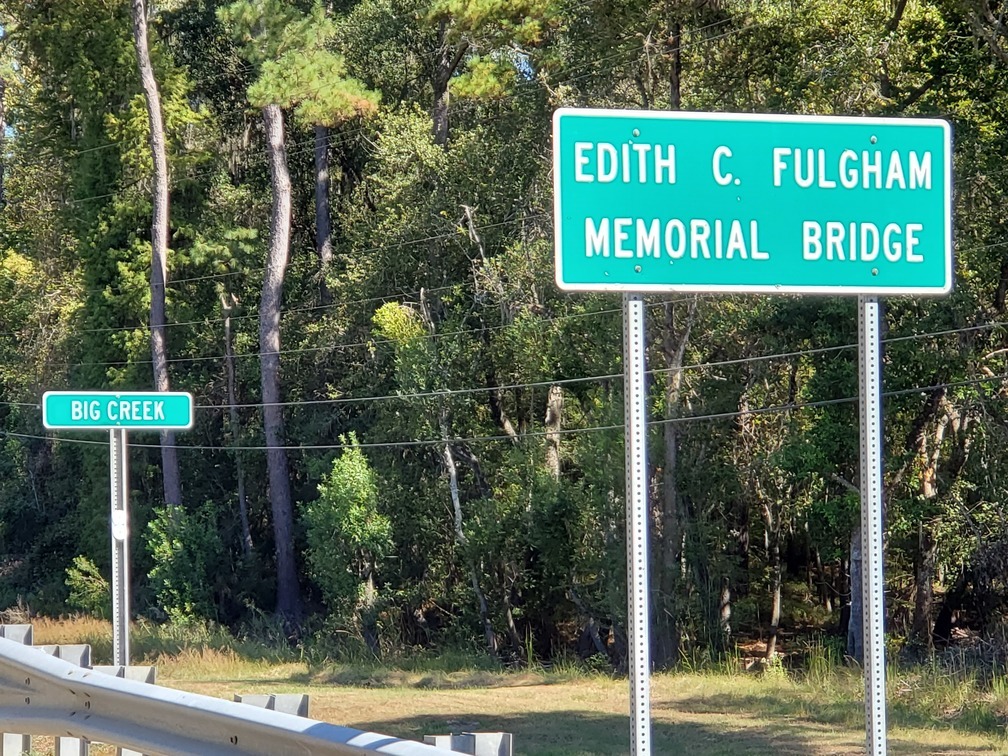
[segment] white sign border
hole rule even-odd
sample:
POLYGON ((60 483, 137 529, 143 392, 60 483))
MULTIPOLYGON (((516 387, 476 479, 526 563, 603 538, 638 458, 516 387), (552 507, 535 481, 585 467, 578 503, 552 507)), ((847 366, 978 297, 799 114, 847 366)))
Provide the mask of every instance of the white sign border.
POLYGON ((172 430, 189 430, 193 427, 195 416, 195 406, 192 394, 188 392, 129 391, 56 390, 43 392, 42 401, 42 419, 43 427, 48 430, 103 431, 123 429, 133 432, 172 430), (170 424, 162 425, 125 425, 117 424, 83 425, 51 424, 48 419, 47 398, 65 396, 91 398, 100 400, 105 399, 158 396, 176 398, 187 398, 189 406, 189 422, 185 425, 170 424))
POLYGON ((597 292, 739 293, 895 296, 944 296, 951 292, 953 284, 954 252, 952 233, 952 152, 951 127, 947 120, 935 118, 911 118, 774 114, 581 108, 562 107, 555 110, 553 116, 554 262, 556 286, 564 291, 597 292), (927 287, 791 285, 736 284, 572 283, 563 280, 562 247, 562 217, 560 205, 560 118, 579 115, 593 117, 612 117, 626 119, 718 121, 825 124, 829 123, 859 125, 941 127, 944 138, 944 163, 945 175, 944 210, 946 219, 944 284, 941 288, 927 287))

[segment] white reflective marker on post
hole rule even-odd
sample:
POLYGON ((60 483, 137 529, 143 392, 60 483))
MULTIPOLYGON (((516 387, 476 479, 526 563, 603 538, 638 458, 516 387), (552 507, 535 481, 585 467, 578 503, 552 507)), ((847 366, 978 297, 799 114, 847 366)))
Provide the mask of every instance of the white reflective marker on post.
POLYGON ((881 391, 880 305, 876 297, 858 296, 859 349, 860 488, 861 492, 863 639, 866 733, 866 753, 870 756, 884 756, 886 752, 886 697, 885 688, 883 519, 882 474, 883 469, 881 391))
POLYGON ((624 354, 626 519, 630 703, 632 755, 643 756, 651 753, 649 626, 648 526, 647 478, 648 472, 646 441, 647 431, 647 396, 645 384, 645 316, 643 297, 638 294, 624 294, 624 354))

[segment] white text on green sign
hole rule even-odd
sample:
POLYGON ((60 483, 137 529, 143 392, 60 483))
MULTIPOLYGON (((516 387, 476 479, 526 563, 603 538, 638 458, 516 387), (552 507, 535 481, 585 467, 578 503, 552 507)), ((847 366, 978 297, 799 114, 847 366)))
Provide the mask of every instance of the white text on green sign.
POLYGON ((948 292, 952 285, 950 136, 948 124, 939 120, 610 111, 561 109, 554 114, 554 164, 556 271, 558 286, 574 290, 648 290, 898 294, 938 294, 948 292))
POLYGON ((110 429, 121 428, 138 430, 147 429, 152 430, 189 429, 193 422, 193 400, 190 394, 182 392, 92 392, 52 391, 43 395, 43 426, 49 429, 110 429))

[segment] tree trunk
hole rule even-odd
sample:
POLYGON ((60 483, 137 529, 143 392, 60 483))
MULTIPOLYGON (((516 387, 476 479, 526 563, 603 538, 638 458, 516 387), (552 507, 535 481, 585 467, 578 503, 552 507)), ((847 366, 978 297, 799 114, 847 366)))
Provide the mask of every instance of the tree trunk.
POLYGON ((930 649, 933 645, 932 623, 934 588, 935 569, 937 557, 937 544, 934 539, 932 529, 920 522, 918 538, 919 542, 918 554, 915 567, 915 603, 910 638, 918 646, 930 649))
POLYGON ((997 313, 1004 314, 1006 307, 1006 300, 1008 300, 1008 257, 1004 257, 1001 264, 998 285, 995 292, 994 301, 994 306, 997 313))
MULTIPOLYGON (((664 304, 665 326, 662 347, 666 368, 670 371, 666 379, 663 426, 664 442, 664 456, 662 472, 662 491, 658 553, 660 557, 658 577, 653 582, 657 591, 653 596, 652 662, 657 667, 664 667, 677 662, 680 654, 679 598, 683 537, 683 518, 680 510, 677 478, 678 426, 676 422, 681 394, 683 357, 696 312, 697 298, 690 297, 687 315, 681 334, 676 332, 675 305, 669 301, 664 304)), ((680 52, 681 24, 670 12, 668 20, 672 58, 669 73, 670 109, 677 110, 680 106, 681 56, 680 52)))
MULTIPOLYGON (((514 443, 519 440, 519 435, 509 417, 505 408, 503 392, 497 384, 498 382, 492 371, 487 374, 488 401, 491 415, 496 423, 514 443)), ((486 329, 484 329, 481 336, 483 343, 489 351, 491 347, 486 329)))
POLYGON ((681 109, 681 74, 682 70, 681 57, 681 34, 682 26, 679 18, 670 20, 669 39, 668 43, 671 49, 671 63, 669 71, 670 103, 670 108, 674 110, 681 109))
POLYGON ((662 351, 667 371, 663 430, 664 436, 664 451, 660 521, 660 528, 656 528, 656 535, 660 540, 655 551, 659 556, 657 579, 653 581, 657 592, 653 595, 654 627, 652 638, 652 661, 658 668, 675 663, 679 658, 680 636, 678 598, 680 587, 683 529, 677 482, 678 426, 674 421, 678 414, 682 385, 682 364, 691 329, 696 317, 697 299, 693 296, 689 301, 684 324, 677 328, 675 306, 672 302, 665 302, 665 319, 662 351))
POLYGON ((575 587, 575 582, 572 577, 569 584, 568 596, 578 611, 585 619, 585 632, 591 641, 595 652, 600 654, 607 655, 608 651, 600 636, 598 623, 594 615, 588 608, 580 598, 575 587))
POLYGON ((435 144, 446 147, 449 136, 449 83, 468 49, 468 42, 460 41, 453 49, 447 42, 448 20, 440 20, 438 30, 438 47, 435 53, 438 57, 431 79, 433 93, 432 118, 432 130, 435 144))
POLYGON ((293 545, 293 513, 287 456, 284 447, 283 414, 280 402, 280 319, 283 284, 288 261, 291 223, 291 186, 284 139, 283 113, 277 105, 267 105, 262 109, 272 181, 272 199, 269 247, 259 307, 259 331, 264 434, 266 439, 269 493, 273 518, 277 574, 276 610, 291 629, 298 629, 302 618, 302 607, 293 545))
MULTIPOLYGON (((434 137, 434 143, 443 147, 448 144, 448 85, 451 74, 446 74, 447 62, 447 48, 443 48, 442 58, 431 82, 434 98, 434 104, 430 111, 431 126, 434 137)), ((444 20, 442 24, 443 30, 438 33, 444 35, 444 20)))
POLYGON ((847 655, 860 664, 863 663, 863 620, 862 583, 862 541, 860 523, 852 529, 850 536, 850 556, 849 567, 850 607, 847 631, 847 655))
MULTIPOLYGON (((500 564, 500 582, 502 591, 505 623, 508 636, 513 648, 516 657, 523 648, 523 642, 521 637, 518 632, 514 618, 513 605, 511 600, 513 585, 508 585, 507 570, 507 564, 500 564)), ((526 662, 531 665, 535 659, 526 657, 526 662)))
POLYGON ((327 286, 326 277, 332 258, 332 246, 330 216, 330 187, 328 141, 328 128, 317 124, 314 128, 315 146, 315 207, 316 249, 319 259, 319 291, 321 304, 326 306, 332 303, 332 295, 327 286))
POLYGON ((375 583, 373 565, 369 562, 367 566, 362 599, 358 608, 358 614, 361 626, 361 633, 366 645, 376 658, 381 656, 381 652, 378 623, 378 618, 376 610, 377 598, 377 589, 375 583))
POLYGON ((560 432, 562 425, 563 393, 560 385, 551 385, 548 391, 544 424, 545 428, 547 445, 546 454, 546 466, 554 480, 559 480, 561 471, 560 454, 560 432))
POLYGON ((768 534, 770 541, 769 548, 771 605, 770 626, 770 631, 766 649, 765 659, 770 662, 775 658, 781 613, 782 565, 780 549, 780 535, 779 528, 769 530, 768 534))
POLYGON ((0 210, 6 205, 5 190, 5 168, 6 142, 6 88, 7 84, 6 79, 0 76, 0 210))
MULTIPOLYGON (((463 527, 463 517, 458 482, 457 467, 448 437, 448 421, 445 409, 440 409, 439 424, 443 442, 443 456, 447 473, 449 477, 449 488, 453 506, 455 535, 458 545, 463 548, 468 544, 463 527)), ((488 649, 491 654, 495 654, 499 646, 495 632, 490 622, 487 602, 479 582, 479 578, 474 558, 468 557, 467 562, 469 567, 471 584, 478 603, 478 609, 488 649)))
MULTIPOLYGON (((222 293, 221 300, 224 317, 225 343, 225 358, 229 412, 229 430, 232 443, 239 441, 240 423, 236 397, 236 375, 231 324, 231 315, 236 300, 232 293, 230 303, 222 293)), ((244 474, 242 451, 235 450, 235 457, 237 484, 237 493, 240 519, 242 551, 246 558, 251 556, 253 545, 250 529, 244 474)))
POLYGON ((447 145, 449 129, 449 119, 448 114, 449 98, 448 81, 447 77, 436 76, 433 82, 434 103, 432 109, 432 130, 435 144, 443 147, 447 145))
POLYGON ((830 584, 829 577, 822 562, 820 553, 818 549, 813 549, 814 560, 819 597, 823 607, 828 613, 832 613, 833 608, 832 597, 832 589, 830 584))
MULTIPOLYGON (((165 293, 167 274, 167 258, 169 183, 165 136, 158 88, 149 56, 146 15, 144 0, 132 0, 132 20, 134 41, 138 70, 144 93, 150 132, 149 140, 153 163, 151 244, 152 248, 150 286, 151 301, 150 314, 151 347, 154 387, 160 393, 170 389, 167 365, 165 326, 165 293)), ((174 431, 161 431, 160 436, 164 501, 166 505, 178 505, 182 504, 181 483, 174 431)))

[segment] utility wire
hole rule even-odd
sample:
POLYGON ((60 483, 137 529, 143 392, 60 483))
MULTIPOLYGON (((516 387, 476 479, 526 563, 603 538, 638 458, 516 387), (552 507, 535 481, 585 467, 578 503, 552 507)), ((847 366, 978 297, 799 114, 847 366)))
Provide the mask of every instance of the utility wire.
MULTIPOLYGON (((352 300, 343 300, 327 305, 317 305, 285 309, 282 314, 299 313, 325 310, 380 301, 392 301, 398 299, 407 299, 419 296, 419 291, 403 294, 395 294, 352 300)), ((76 333, 108 333, 129 332, 137 330, 150 330, 146 323, 128 326, 112 326, 77 330, 76 333)), ((374 247, 362 252, 366 253, 391 248, 407 246, 411 243, 419 243, 457 236, 457 231, 410 242, 404 242, 383 247, 374 247)), ((184 321, 166 324, 166 328, 223 323, 224 317, 216 318, 205 318, 200 320, 184 321)), ((997 247, 1008 246, 1008 242, 995 242, 957 250, 957 254, 980 251, 997 247)), ((86 366, 105 365, 142 364, 150 360, 132 362, 126 361, 107 363, 79 363, 86 366)), ((231 316, 232 322, 259 318, 257 314, 231 316)), ((452 290, 455 286, 448 285, 425 290, 432 293, 452 290)), ((497 223, 477 228, 481 230, 506 225, 510 222, 497 223)), ((15 332, 0 333, 0 338, 9 337, 17 337, 15 332)), ((211 358, 180 358, 176 361, 186 362, 190 359, 206 360, 211 358)), ((68 363, 61 363, 66 366, 75 366, 68 363)), ((988 326, 978 326, 982 329, 988 326)))
MULTIPOLYGON (((490 386, 435 390, 419 392, 287 401, 272 403, 267 405, 289 407, 366 403, 396 400, 405 401, 413 399, 460 396, 498 391, 541 388, 554 385, 562 386, 623 379, 621 372, 574 378, 546 380, 490 386)), ((762 361, 782 360, 856 349, 858 345, 854 343, 844 344, 691 364, 676 368, 658 368, 645 371, 651 376, 676 371, 695 371, 762 361)), ((883 344, 942 337, 1008 325, 1007 321, 997 321, 986 324, 926 333, 893 337, 881 340, 883 344)), ((242 403, 233 405, 197 404, 196 409, 219 410, 231 407, 247 409, 268 406, 263 403, 242 403)), ((0 402, 0 406, 20 406, 38 408, 38 403, 22 402, 0 402)), ((605 311, 611 314, 617 310, 605 311)))
MULTIPOLYGON (((333 405, 457 396, 522 389, 532 389, 558 385, 562 386, 624 379, 622 372, 584 377, 505 384, 487 387, 475 387, 395 394, 375 395, 360 397, 343 397, 270 403, 269 406, 333 405)), ((644 371, 652 376, 679 371, 697 371, 748 363, 790 359, 851 350, 858 348, 857 342, 837 345, 700 363, 685 365, 679 368, 655 368, 644 371)), ((1002 326, 1008 326, 1008 322, 995 322, 981 326, 974 326, 957 329, 910 335, 881 340, 883 344, 940 337, 1002 326)), ((255 408, 268 406, 262 403, 243 403, 234 405, 198 405, 201 409, 226 409, 231 406, 238 408, 255 408)))
MULTIPOLYGON (((406 293, 394 293, 366 298, 336 301, 327 305, 313 305, 284 308, 282 315, 324 311, 373 302, 417 298, 420 294, 419 290, 406 293)), ((384 249, 391 249, 407 247, 411 245, 458 237, 458 230, 416 240, 399 242, 375 247, 359 251, 358 254, 366 254, 384 249)), ((150 329, 149 324, 140 323, 132 325, 99 327, 75 330, 77 334, 92 333, 121 333, 150 329)), ((224 316, 185 321, 167 322, 164 327, 170 328, 207 325, 224 322, 224 316)), ((957 249, 956 254, 961 254, 1008 246, 1008 241, 1003 241, 957 249)), ((549 216, 535 214, 518 219, 475 227, 480 231, 549 216)), ((247 320, 256 320, 259 314, 246 314, 230 316, 232 323, 247 320)), ((428 293, 439 293, 457 288, 458 284, 423 289, 428 293)), ((10 332, 0 333, 0 338, 17 336, 10 332)), ((219 275, 238 275, 238 272, 219 275)))
MULTIPOLYGON (((389 339, 370 339, 365 341, 327 344, 319 346, 291 348, 265 354, 290 355, 316 354, 323 352, 334 352, 371 347, 380 344, 396 343, 389 339)), ((1008 325, 1008 321, 995 321, 990 323, 947 330, 930 334, 914 334, 902 337, 885 338, 884 343, 897 343, 903 340, 911 340, 991 329, 1008 325)), ((426 333, 417 338, 433 341, 445 338, 505 330, 512 324, 501 324, 477 329, 467 329, 430 334, 426 333)), ((152 364, 150 359, 105 361, 52 364, 53 367, 73 368, 82 367, 117 367, 152 364)), ((566 314, 540 319, 536 322, 543 324, 556 323, 582 319, 588 317, 617 314, 621 309, 613 308, 566 314)), ((169 358, 168 364, 192 364, 225 360, 226 354, 200 356, 169 358)), ((793 356, 810 355, 825 351, 832 351, 853 348, 854 344, 809 349, 788 353, 793 356)), ((739 364, 757 360, 762 358, 740 357, 718 363, 703 363, 712 366, 739 364)), ((234 359, 252 359, 261 357, 262 352, 253 351, 233 354, 234 359)), ((650 373, 661 374, 683 369, 697 369, 701 365, 678 368, 657 368, 649 370, 650 373)), ((660 308, 669 302, 648 303, 648 308, 660 308)), ((688 300, 684 298, 670 302, 677 304, 688 300)))
MULTIPOLYGON (((392 339, 377 338, 358 342, 286 349, 270 352, 243 352, 232 355, 236 359, 245 359, 260 358, 263 354, 272 355, 311 354, 330 351, 340 351, 361 348, 368 348, 376 345, 397 343, 392 339)), ((417 338, 427 341, 436 341, 441 339, 509 329, 512 324, 501 324, 475 329, 460 330, 431 334, 425 333, 417 338)), ((59 365, 67 367, 115 367, 150 364, 151 359, 137 360, 109 361, 103 362, 85 362, 59 365)), ((613 309, 561 315, 539 320, 540 323, 562 322, 590 317, 602 314, 617 314, 620 309, 613 309)), ((224 359, 225 355, 172 358, 166 361, 170 364, 212 362, 224 359)))
MULTIPOLYGON (((669 419, 648 420, 648 427, 732 419, 742 417, 795 412, 801 410, 856 403, 859 397, 849 396, 839 398, 763 406, 758 408, 686 416, 669 419)), ((330 444, 306 444, 269 447, 265 446, 176 445, 177 449, 191 451, 247 452, 280 449, 291 451, 328 451, 346 449, 352 445, 344 443, 330 444)), ((949 388, 961 388, 1008 380, 1008 372, 1003 374, 882 392, 883 399, 916 393, 923 394, 949 388)), ((392 448, 411 448, 437 446, 445 444, 444 438, 378 442, 357 442, 356 447, 369 449, 392 448)), ((582 428, 564 428, 554 431, 529 431, 521 435, 522 439, 544 437, 553 433, 567 436, 623 429, 624 425, 605 425, 582 428)), ((509 435, 455 437, 448 439, 448 443, 470 443, 513 442, 514 438, 509 435)), ((0 435, 31 440, 46 440, 52 437, 8 432, 4 432, 0 435)), ((60 437, 59 442, 107 445, 107 442, 60 437)), ((130 442, 130 446, 136 448, 161 449, 159 444, 143 444, 130 442)))

